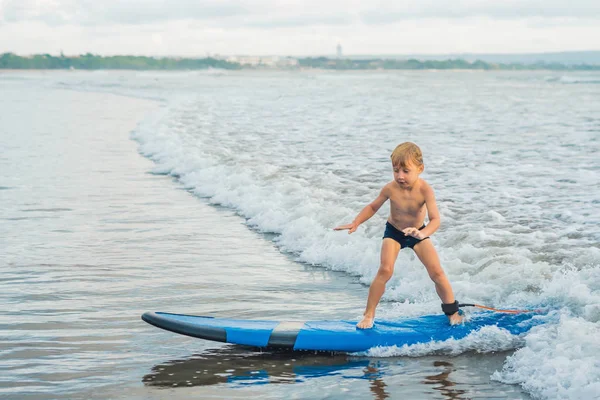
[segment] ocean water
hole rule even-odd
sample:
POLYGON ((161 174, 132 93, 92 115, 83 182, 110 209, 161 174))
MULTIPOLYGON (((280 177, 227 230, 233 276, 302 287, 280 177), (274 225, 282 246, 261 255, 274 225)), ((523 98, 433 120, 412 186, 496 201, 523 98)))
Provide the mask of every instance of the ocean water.
MULTIPOLYGON (((0 396, 29 398, 100 397, 168 397, 359 398, 600 398, 600 119, 600 73, 509 72, 176 72, 102 72, 5 73, 0 75, 0 241, 1 304, 6 311, 0 315, 0 396), (155 310, 247 318, 291 319, 358 318, 364 306, 368 285, 376 273, 387 205, 352 235, 331 228, 351 221, 391 178, 390 151, 402 141, 414 141, 424 150, 425 178, 435 190, 443 224, 432 238, 459 301, 505 308, 546 308, 549 320, 520 338, 490 327, 461 340, 399 348, 377 348, 366 354, 329 356, 263 353, 186 338, 158 330, 138 320, 142 311, 155 310)), ((377 316, 388 318, 439 312, 439 300, 425 271, 411 251, 402 251, 377 316)))

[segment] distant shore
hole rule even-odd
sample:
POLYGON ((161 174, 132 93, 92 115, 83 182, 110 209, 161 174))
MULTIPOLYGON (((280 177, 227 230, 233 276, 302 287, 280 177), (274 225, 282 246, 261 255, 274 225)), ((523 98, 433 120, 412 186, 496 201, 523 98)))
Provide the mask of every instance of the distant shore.
POLYGON ((88 53, 77 56, 53 56, 49 54, 41 54, 29 56, 20 56, 13 53, 0 54, 0 70, 162 70, 175 71, 216 69, 235 70, 347 70, 355 71, 360 70, 477 70, 488 71, 492 70, 515 71, 547 70, 558 71, 600 71, 600 64, 565 64, 553 62, 517 63, 496 63, 477 60, 472 62, 461 59, 431 60, 374 58, 370 59, 363 59, 316 57, 297 58, 293 57, 240 56, 223 58, 208 57, 202 58, 149 57, 141 56, 101 56, 88 53))

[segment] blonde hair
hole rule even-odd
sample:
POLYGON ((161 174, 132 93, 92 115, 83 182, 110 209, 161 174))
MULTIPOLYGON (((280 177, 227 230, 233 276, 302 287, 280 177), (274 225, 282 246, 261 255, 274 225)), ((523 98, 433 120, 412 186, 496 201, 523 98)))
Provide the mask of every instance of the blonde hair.
POLYGON ((423 165, 423 158, 421 150, 417 145, 411 142, 404 142, 397 146, 394 150, 391 155, 392 164, 395 166, 406 167, 410 163, 411 163, 418 167, 423 165))

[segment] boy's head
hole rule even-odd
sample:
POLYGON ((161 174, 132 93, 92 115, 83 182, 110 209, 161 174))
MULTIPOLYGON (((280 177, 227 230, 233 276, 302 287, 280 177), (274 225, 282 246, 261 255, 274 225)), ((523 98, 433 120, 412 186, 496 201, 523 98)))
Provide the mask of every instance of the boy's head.
POLYGON ((420 173, 422 173, 424 169, 422 155, 420 148, 412 142, 406 142, 397 146, 391 154, 392 166, 393 164, 394 180, 402 187, 412 187, 419 178, 420 173))
POLYGON ((392 165, 395 167, 399 167, 404 168, 408 166, 412 166, 421 169, 423 166, 423 158, 422 153, 419 147, 415 144, 411 142, 404 142, 397 146, 392 153, 391 156, 392 165))

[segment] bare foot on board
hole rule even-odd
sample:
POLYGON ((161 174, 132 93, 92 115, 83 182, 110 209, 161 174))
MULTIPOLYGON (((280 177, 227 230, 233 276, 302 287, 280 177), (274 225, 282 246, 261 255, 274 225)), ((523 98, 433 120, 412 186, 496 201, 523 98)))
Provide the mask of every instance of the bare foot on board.
POLYGON ((462 323, 464 320, 463 316, 462 316, 457 312, 453 314, 449 316, 448 315, 450 325, 456 325, 462 323))
POLYGON ((374 318, 370 316, 364 316, 362 320, 357 324, 357 328, 360 329, 371 329, 373 326, 373 322, 374 318))

